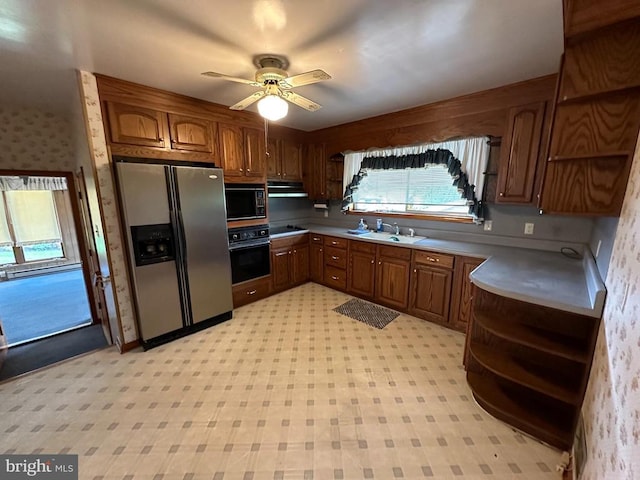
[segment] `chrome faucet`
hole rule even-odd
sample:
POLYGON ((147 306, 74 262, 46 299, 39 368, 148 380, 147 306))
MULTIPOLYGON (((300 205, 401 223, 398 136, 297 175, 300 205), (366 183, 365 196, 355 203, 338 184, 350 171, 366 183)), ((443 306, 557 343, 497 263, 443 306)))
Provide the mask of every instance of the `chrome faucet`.
POLYGON ((395 229, 395 235, 399 235, 400 233, 400 229, 397 223, 393 222, 395 223, 392 225, 386 223, 382 223, 383 228, 383 230, 385 225, 391 229, 395 229))

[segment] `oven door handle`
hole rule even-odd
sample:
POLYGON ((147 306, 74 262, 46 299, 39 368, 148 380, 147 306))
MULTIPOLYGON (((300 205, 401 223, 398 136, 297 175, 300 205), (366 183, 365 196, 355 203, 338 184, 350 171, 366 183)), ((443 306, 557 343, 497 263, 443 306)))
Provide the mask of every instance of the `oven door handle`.
POLYGON ((235 246, 229 246, 229 251, 232 252, 253 248, 267 246, 267 248, 270 244, 270 241, 261 241, 256 243, 246 244, 246 243, 235 246))

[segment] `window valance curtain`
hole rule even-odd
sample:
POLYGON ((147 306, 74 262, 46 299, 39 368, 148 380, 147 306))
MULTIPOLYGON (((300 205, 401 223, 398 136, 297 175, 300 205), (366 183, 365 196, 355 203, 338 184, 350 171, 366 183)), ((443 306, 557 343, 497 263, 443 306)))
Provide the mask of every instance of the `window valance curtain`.
POLYGON ((67 185, 66 178, 62 177, 30 176, 0 176, 0 191, 31 190, 67 190, 67 185))
POLYGON ((364 152, 346 152, 343 181, 345 186, 342 207, 342 211, 347 211, 352 203, 352 194, 368 170, 383 169, 394 169, 423 168, 429 164, 446 165, 453 182, 469 205, 469 212, 476 221, 482 221, 482 191, 484 184, 484 178, 490 150, 487 137, 475 137, 444 142, 396 148, 371 150, 364 152))

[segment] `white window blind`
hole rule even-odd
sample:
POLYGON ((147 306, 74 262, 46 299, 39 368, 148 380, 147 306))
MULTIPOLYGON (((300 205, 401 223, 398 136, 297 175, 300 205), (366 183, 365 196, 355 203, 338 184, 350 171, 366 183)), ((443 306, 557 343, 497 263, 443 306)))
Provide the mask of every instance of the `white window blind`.
POLYGON ((466 200, 462 198, 457 188, 452 185, 452 178, 445 165, 428 165, 424 168, 399 170, 395 169, 381 170, 369 170, 353 195, 355 210, 373 211, 441 213, 467 215, 469 208, 466 200))
POLYGON ((52 192, 40 190, 36 191, 21 190, 5 192, 8 208, 13 223, 16 245, 27 245, 48 242, 61 242, 61 236, 52 192))

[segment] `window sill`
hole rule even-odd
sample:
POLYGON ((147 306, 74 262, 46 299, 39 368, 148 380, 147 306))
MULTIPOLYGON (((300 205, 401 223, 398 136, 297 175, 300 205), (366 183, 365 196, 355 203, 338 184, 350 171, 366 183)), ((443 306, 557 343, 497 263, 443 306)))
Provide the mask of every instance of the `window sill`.
POLYGON ((368 216, 381 216, 395 218, 406 218, 415 220, 436 221, 473 224, 474 222, 473 218, 465 216, 444 215, 426 214, 416 214, 392 212, 378 212, 354 210, 350 210, 346 212, 347 215, 368 216))

